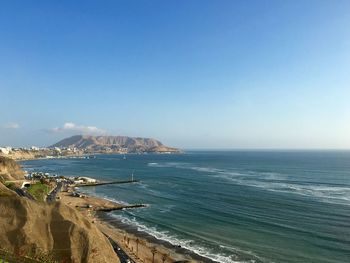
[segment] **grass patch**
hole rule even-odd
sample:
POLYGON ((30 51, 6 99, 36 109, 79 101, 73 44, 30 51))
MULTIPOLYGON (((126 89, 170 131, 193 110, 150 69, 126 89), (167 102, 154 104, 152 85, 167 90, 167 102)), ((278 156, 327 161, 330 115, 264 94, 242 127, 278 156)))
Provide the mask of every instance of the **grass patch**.
POLYGON ((50 187, 47 185, 40 182, 33 184, 27 189, 28 193, 32 195, 37 201, 44 201, 45 196, 49 193, 50 187))

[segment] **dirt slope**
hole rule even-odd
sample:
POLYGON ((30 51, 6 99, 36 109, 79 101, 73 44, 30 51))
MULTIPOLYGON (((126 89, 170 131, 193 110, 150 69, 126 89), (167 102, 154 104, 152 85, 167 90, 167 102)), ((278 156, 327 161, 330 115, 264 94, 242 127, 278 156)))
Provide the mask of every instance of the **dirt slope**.
POLYGON ((24 179, 24 173, 20 166, 13 160, 12 159, 0 156, 0 180, 1 178, 4 180, 19 180, 24 179))
POLYGON ((20 197, 0 183, 0 247, 23 255, 38 254, 42 252, 51 252, 54 258, 60 262, 112 263, 119 261, 110 244, 103 234, 98 230, 94 224, 90 222, 79 214, 73 209, 59 202, 57 202, 52 205, 42 204, 20 197))

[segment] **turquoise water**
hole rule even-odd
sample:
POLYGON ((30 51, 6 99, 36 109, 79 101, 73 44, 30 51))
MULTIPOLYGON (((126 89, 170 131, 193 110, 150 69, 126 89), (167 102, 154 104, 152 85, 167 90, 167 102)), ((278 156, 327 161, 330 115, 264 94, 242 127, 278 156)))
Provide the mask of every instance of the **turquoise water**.
POLYGON ((350 152, 287 151, 283 152, 246 151, 190 152, 180 155, 127 155, 126 161, 119 155, 100 155, 95 159, 68 159, 23 161, 26 170, 41 170, 67 176, 89 176, 103 180, 129 179, 132 172, 141 182, 136 184, 120 185, 108 185, 85 189, 91 193, 114 200, 119 200, 129 203, 145 203, 151 205, 147 208, 112 213, 115 218, 136 226, 141 230, 145 230, 157 237, 183 246, 209 258, 223 262, 350 262, 350 152))

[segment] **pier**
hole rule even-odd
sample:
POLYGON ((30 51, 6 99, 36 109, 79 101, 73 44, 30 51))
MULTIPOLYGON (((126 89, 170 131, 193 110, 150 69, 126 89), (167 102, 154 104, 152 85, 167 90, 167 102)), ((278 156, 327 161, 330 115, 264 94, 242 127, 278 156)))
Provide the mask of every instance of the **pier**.
POLYGON ((96 211, 103 212, 109 212, 117 210, 129 209, 134 208, 143 208, 148 206, 144 204, 135 204, 133 205, 125 205, 121 206, 109 207, 96 208, 96 211))
POLYGON ((77 184, 74 186, 78 187, 82 187, 97 186, 113 184, 119 184, 134 183, 141 182, 138 180, 124 180, 122 181, 105 182, 93 183, 77 184))

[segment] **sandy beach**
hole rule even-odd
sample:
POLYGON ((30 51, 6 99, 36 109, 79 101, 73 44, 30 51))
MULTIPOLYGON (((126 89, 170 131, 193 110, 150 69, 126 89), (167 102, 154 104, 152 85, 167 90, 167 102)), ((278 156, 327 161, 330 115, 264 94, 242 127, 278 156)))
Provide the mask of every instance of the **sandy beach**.
MULTIPOLYGON (((63 203, 77 210, 85 216, 89 221, 93 223, 107 236, 117 243, 119 247, 125 251, 135 262, 153 262, 157 263, 184 262, 214 262, 214 261, 198 255, 180 246, 180 244, 174 245, 165 241, 157 239, 147 233, 139 231, 134 227, 125 224, 111 217, 108 213, 99 211, 101 209, 120 209, 126 206, 125 205, 110 201, 105 199, 87 195, 84 194, 83 197, 73 197, 71 192, 60 192, 58 196, 63 203)), ((148 209, 146 208, 136 208, 139 209, 148 209)))

